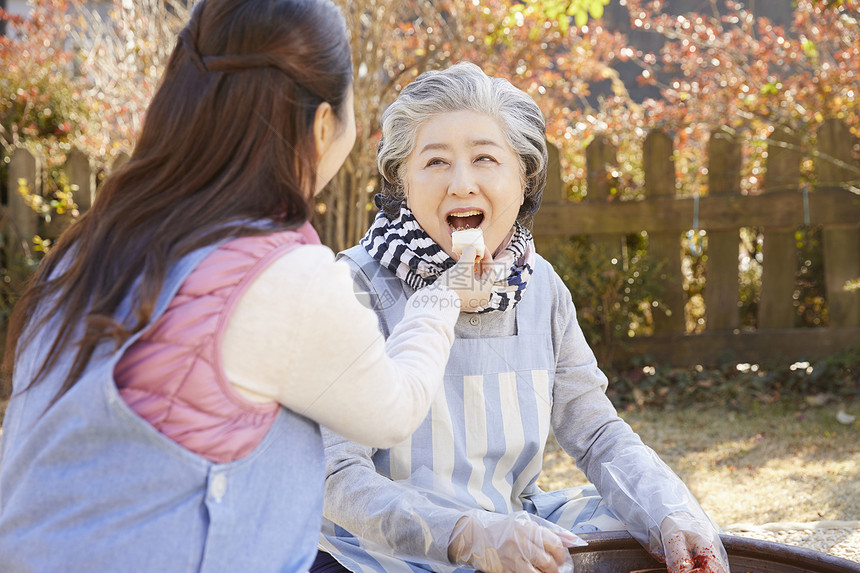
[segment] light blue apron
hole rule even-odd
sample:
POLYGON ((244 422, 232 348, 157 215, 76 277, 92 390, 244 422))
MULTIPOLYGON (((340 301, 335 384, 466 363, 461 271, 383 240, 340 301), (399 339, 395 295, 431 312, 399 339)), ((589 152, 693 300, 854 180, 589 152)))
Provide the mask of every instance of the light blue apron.
MULTIPOLYGON (((66 352, 49 375, 36 386, 22 393, 21 380, 29 380, 47 343, 41 333, 19 353, 14 380, 16 393, 9 405, 4 424, 0 465, 0 568, 5 573, 151 571, 166 572, 302 572, 308 569, 316 552, 321 517, 324 468, 319 425, 283 408, 262 443, 244 459, 222 464, 213 463, 179 446, 134 413, 119 396, 112 373, 121 355, 142 333, 135 335, 117 351, 98 352, 79 381, 43 414, 73 356, 66 352)), ((170 271, 151 321, 156 321, 190 272, 212 250, 212 246, 190 254, 170 271)))
MULTIPOLYGON (((551 333, 549 264, 540 257, 522 301, 515 308, 517 334, 509 336, 455 339, 446 368, 443 387, 438 392, 426 419, 410 438, 387 450, 378 450, 373 459, 377 472, 394 480, 410 480, 420 471, 432 470, 434 480, 466 506, 503 514, 525 509, 569 529, 584 521, 610 517, 613 528, 623 528, 605 508, 593 486, 543 493, 536 485, 541 470, 544 448, 550 433, 555 362, 551 333)), ((402 317, 406 299, 401 280, 378 265, 360 245, 344 252, 354 271, 365 273, 375 292, 370 294, 386 335, 402 317)), ((336 531, 336 535, 324 535, 321 545, 350 570, 396 572, 454 569, 407 563, 358 548, 356 537, 324 520, 324 531, 336 531)), ((600 525, 583 524, 577 531, 596 530, 600 525)), ((470 322, 477 326, 483 315, 471 315, 470 322)))

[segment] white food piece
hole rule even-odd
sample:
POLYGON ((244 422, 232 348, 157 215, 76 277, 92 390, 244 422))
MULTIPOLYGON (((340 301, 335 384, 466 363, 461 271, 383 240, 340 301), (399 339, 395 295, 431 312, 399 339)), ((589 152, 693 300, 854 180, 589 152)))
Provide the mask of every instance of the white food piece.
POLYGON ((452 232, 452 251, 460 257, 464 248, 468 246, 473 246, 476 251, 476 261, 480 260, 484 258, 485 248, 482 229, 478 228, 460 230, 452 232))

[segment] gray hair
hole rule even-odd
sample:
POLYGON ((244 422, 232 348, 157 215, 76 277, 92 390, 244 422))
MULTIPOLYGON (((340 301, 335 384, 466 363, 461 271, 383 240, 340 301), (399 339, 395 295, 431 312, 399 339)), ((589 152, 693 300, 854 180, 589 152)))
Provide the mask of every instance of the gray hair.
POLYGON ((485 114, 498 121, 509 145, 519 156, 525 199, 516 220, 528 226, 539 207, 546 180, 548 158, 545 137, 545 121, 539 108, 532 98, 505 79, 488 77, 475 63, 463 62, 441 71, 430 71, 423 73, 403 89, 402 93, 385 111, 382 118, 382 137, 377 148, 377 165, 383 178, 382 185, 381 207, 389 218, 395 218, 405 197, 404 181, 406 161, 414 149, 418 129, 427 121, 440 114, 466 110, 485 114))

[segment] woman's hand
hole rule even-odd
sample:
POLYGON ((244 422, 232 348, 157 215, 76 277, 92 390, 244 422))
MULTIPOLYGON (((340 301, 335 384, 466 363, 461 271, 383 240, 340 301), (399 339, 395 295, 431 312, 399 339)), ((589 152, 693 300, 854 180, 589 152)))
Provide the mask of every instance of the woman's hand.
POLYGON ((514 573, 527 572, 558 573, 565 570, 572 571, 572 561, 566 547, 583 543, 577 536, 559 528, 552 529, 537 522, 534 517, 524 512, 504 515, 487 512, 471 512, 457 521, 449 546, 449 557, 453 563, 469 566, 486 573, 514 573))
POLYGON ((481 263, 476 263, 476 249, 472 246, 467 246, 455 265, 441 274, 437 282, 454 290, 460 298, 460 312, 475 312, 488 304, 493 283, 496 279, 492 259, 488 251, 481 263))
POLYGON ((669 573, 729 573, 729 567, 727 555, 717 532, 709 523, 694 519, 689 514, 680 512, 671 514, 664 519, 661 525, 661 534, 663 542, 666 563, 669 573))

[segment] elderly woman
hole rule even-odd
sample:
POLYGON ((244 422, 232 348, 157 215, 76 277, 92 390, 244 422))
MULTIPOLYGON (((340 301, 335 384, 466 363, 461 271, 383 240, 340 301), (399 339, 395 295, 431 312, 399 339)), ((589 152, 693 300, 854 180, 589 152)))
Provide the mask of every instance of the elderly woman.
POLYGON ((566 547, 577 543, 576 532, 626 528, 675 573, 705 567, 707 571, 729 571, 717 530, 676 475, 621 420, 605 394, 607 383, 578 325, 570 293, 549 263, 536 254, 528 225, 539 206, 547 171, 544 117, 532 99, 505 80, 488 77, 474 64, 462 63, 440 72, 427 72, 416 79, 385 112, 377 162, 384 181, 378 204, 382 210, 359 245, 341 254, 351 265, 358 290, 367 293, 386 336, 398 325, 413 292, 454 264, 453 231, 468 228, 482 229, 486 250, 482 266, 500 270, 488 304, 459 315, 443 384, 425 421, 409 439, 389 449, 371 449, 325 431, 327 474, 321 551, 312 571, 413 571, 418 570, 557 571, 570 561, 566 547), (536 486, 550 429, 594 485, 545 493, 536 486))

